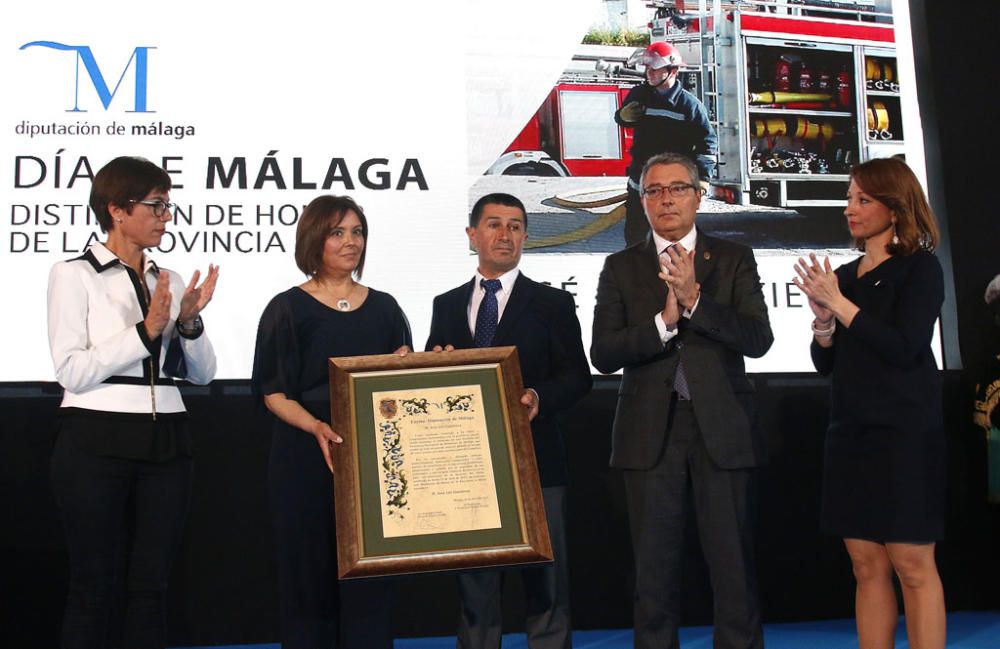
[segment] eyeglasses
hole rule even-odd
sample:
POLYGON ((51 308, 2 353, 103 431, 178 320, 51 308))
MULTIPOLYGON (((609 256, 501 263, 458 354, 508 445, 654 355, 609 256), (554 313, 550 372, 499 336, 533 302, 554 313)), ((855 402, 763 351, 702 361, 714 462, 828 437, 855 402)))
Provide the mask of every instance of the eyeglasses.
POLYGON ((175 206, 175 204, 156 199, 157 200, 130 200, 129 203, 151 206, 154 217, 158 218, 162 218, 169 213, 175 206))
POLYGON ((642 193, 643 197, 655 200, 660 198, 665 190, 671 197, 678 198, 688 196, 692 190, 696 189, 696 185, 681 183, 676 183, 666 186, 654 185, 649 187, 643 188, 642 193))

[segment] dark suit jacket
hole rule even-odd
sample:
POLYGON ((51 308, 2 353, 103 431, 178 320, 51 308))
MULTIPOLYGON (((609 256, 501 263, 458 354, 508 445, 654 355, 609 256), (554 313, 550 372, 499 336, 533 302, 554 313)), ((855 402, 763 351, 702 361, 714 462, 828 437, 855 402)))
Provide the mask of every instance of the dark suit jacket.
POLYGON ((593 327, 591 360, 602 373, 624 368, 613 429, 611 466, 628 469, 648 469, 658 461, 665 441, 674 377, 679 357, 683 362, 697 421, 712 460, 724 469, 754 467, 766 458, 762 440, 753 430, 753 386, 746 376, 743 356, 760 357, 769 349, 773 339, 752 249, 698 232, 695 260, 696 279, 701 285, 701 298, 691 320, 681 317, 678 334, 664 347, 652 317, 663 310, 667 293, 665 283, 657 277, 659 265, 652 237, 607 258, 599 280, 593 327))
MULTIPOLYGON (((592 385, 591 371, 582 344, 581 330, 572 296, 568 293, 533 281, 519 273, 499 323, 493 346, 517 346, 524 386, 538 392, 540 411, 532 423, 533 440, 543 487, 567 484, 567 474, 564 443, 557 414, 573 405, 589 391, 592 385)), ((474 286, 472 281, 434 298, 431 328, 426 349, 450 344, 459 349, 474 347, 473 334, 469 329, 468 308, 474 286)))

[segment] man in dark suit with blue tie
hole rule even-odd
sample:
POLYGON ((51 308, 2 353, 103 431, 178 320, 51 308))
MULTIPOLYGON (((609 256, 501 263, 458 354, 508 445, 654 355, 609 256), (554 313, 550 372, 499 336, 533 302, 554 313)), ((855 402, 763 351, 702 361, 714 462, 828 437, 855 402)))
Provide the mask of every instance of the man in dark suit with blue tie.
MULTIPOLYGON (((497 193, 482 197, 473 207, 466 230, 471 246, 478 254, 478 268, 473 280, 434 298, 431 328, 426 350, 516 345, 525 389, 521 399, 530 419, 554 558, 553 563, 521 569, 526 599, 528 644, 531 649, 569 649, 572 643, 564 514, 568 476, 564 442, 559 425, 559 413, 571 407, 589 391, 593 381, 584 350, 574 300, 569 293, 533 281, 517 270, 527 233, 527 216, 522 202, 512 195, 497 193)), ((457 639, 458 649, 500 649, 502 571, 484 571, 459 575, 461 613, 457 639)))
POLYGON ((752 249, 707 235, 693 225, 701 199, 698 170, 688 158, 674 153, 652 156, 643 169, 640 183, 643 206, 652 230, 646 240, 608 257, 599 279, 590 358, 598 370, 609 373, 624 368, 613 427, 611 466, 623 469, 636 569, 634 609, 636 649, 677 649, 684 526, 689 508, 693 508, 702 549, 709 567, 714 600, 714 649, 759 649, 763 647, 753 550, 754 469, 764 458, 763 442, 754 426, 753 388, 745 373, 744 356, 761 357, 774 341, 752 249))

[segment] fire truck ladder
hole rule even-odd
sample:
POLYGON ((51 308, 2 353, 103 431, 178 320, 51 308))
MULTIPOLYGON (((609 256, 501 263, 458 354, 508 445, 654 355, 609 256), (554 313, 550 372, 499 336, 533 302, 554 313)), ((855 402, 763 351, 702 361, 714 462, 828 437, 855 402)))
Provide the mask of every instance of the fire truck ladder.
MULTIPOLYGON (((711 21, 708 13, 707 0, 699 0, 698 43, 702 60, 703 94, 709 114, 709 121, 717 134, 721 134, 723 128, 737 130, 738 124, 727 120, 726 104, 720 95, 718 81, 723 58, 721 48, 733 46, 733 39, 721 37, 721 29, 724 19, 720 0, 712 0, 711 21)), ((725 164, 725 160, 720 157, 718 164, 725 164)))
MULTIPOLYGON (((701 98, 707 109, 709 121, 716 133, 721 133, 723 129, 738 130, 738 122, 731 120, 719 90, 720 69, 724 61, 733 59, 724 55, 723 48, 732 47, 734 39, 722 36, 721 31, 724 19, 724 5, 733 5, 731 2, 724 3, 719 0, 698 0, 698 31, 688 36, 700 54, 701 98)), ((649 0, 645 6, 658 10, 658 15, 690 16, 690 10, 686 10, 685 3, 674 0, 649 0)), ((721 157, 717 164, 722 165, 726 162, 721 157)), ((735 114, 732 119, 739 119, 735 114)))
MULTIPOLYGON (((892 0, 744 0, 723 2, 727 9, 746 11, 762 12, 795 16, 818 16, 843 20, 891 22, 892 10, 892 0)), ((720 0, 713 0, 717 5, 720 0)))
MULTIPOLYGON (((892 0, 698 0, 697 16, 702 17, 728 11, 743 11, 798 16, 822 16, 844 20, 880 20, 888 23, 892 15, 892 0), (711 13, 707 11, 708 3, 712 5, 711 13)), ((691 16, 694 12, 690 1, 680 0, 648 0, 646 6, 678 15, 691 16)))

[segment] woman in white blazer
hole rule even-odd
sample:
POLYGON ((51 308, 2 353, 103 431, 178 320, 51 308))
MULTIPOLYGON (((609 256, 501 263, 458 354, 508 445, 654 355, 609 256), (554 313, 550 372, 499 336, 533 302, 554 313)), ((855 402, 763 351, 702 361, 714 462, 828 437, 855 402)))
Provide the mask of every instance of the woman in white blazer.
POLYGON ((95 174, 89 204, 107 240, 92 245, 82 256, 53 265, 48 288, 48 335, 57 380, 64 389, 60 428, 51 463, 52 486, 66 535, 70 569, 69 591, 62 632, 62 648, 104 648, 108 642, 109 611, 120 565, 126 566, 123 647, 165 647, 165 592, 171 564, 178 551, 191 496, 192 474, 192 443, 185 408, 175 382, 178 378, 204 385, 215 376, 215 354, 199 315, 212 298, 219 270, 212 265, 200 286, 198 270, 187 285, 177 274, 160 268, 145 252, 158 245, 172 216, 170 175, 149 160, 119 156, 95 174))

